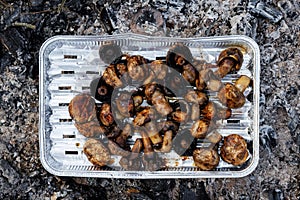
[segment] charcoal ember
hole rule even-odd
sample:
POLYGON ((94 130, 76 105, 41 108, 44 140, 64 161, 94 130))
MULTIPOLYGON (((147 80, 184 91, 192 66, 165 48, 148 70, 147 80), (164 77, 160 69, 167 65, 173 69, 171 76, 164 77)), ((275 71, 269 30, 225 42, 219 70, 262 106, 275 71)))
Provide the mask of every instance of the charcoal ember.
POLYGON ((131 21, 130 26, 131 30, 135 33, 145 34, 156 35, 163 35, 162 30, 164 22, 161 12, 157 10, 150 7, 148 8, 143 8, 138 11, 134 16, 131 21))
POLYGON ((116 28, 112 22, 112 21, 109 15, 111 15, 106 8, 103 8, 101 12, 101 20, 103 24, 104 28, 107 33, 111 34, 115 29, 116 28))
POLYGON ((272 149, 276 147, 277 143, 278 136, 274 129, 270 126, 266 125, 264 125, 260 127, 260 142, 264 147, 265 148, 270 152, 272 151, 272 149))
POLYGON ((2 45, 12 54, 16 56, 17 56, 16 52, 25 49, 26 47, 27 40, 24 34, 16 28, 9 28, 2 32, 0 32, 0 37, 2 45))
POLYGON ((252 13, 253 13, 266 18, 270 20, 275 23, 279 22, 282 18, 282 13, 272 6, 268 5, 264 2, 259 0, 250 0, 248 4, 248 7, 252 13))
POLYGON ((275 189, 269 190, 268 193, 268 199, 271 200, 279 200, 284 199, 284 195, 282 190, 277 188, 275 189))

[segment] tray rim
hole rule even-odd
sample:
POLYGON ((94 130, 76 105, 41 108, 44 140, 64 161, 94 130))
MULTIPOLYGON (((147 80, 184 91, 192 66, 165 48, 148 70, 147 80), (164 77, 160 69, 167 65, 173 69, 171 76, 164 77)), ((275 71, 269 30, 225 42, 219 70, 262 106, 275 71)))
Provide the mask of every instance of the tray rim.
POLYGON ((177 178, 237 178, 244 177, 252 173, 257 167, 259 159, 259 101, 260 89, 259 91, 260 83, 260 52, 258 44, 250 37, 243 35, 231 35, 221 36, 199 37, 183 38, 175 37, 173 38, 167 37, 149 36, 137 34, 127 33, 125 34, 95 36, 87 36, 79 35, 81 36, 67 35, 59 35, 48 38, 42 45, 39 52, 39 141, 40 159, 43 166, 46 170, 52 174, 59 176, 87 177, 110 178, 152 179, 177 178), (194 42, 198 41, 205 42, 213 42, 214 40, 223 41, 240 41, 245 43, 251 47, 253 51, 253 76, 253 84, 255 92, 253 104, 254 113, 253 114, 253 158, 248 167, 240 171, 163 171, 85 171, 87 170, 67 171, 53 168, 46 158, 46 153, 44 145, 45 143, 45 112, 44 105, 45 101, 44 72, 44 60, 43 55, 50 44, 60 40, 75 40, 86 41, 95 40, 124 39, 127 38, 138 40, 169 40, 181 42, 194 42))

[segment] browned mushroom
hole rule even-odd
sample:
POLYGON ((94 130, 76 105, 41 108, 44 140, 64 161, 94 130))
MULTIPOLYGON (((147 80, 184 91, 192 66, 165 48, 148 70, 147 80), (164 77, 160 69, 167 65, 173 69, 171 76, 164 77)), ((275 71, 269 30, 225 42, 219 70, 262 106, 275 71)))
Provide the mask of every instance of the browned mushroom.
POLYGON ((211 69, 204 69, 199 72, 199 77, 198 84, 202 83, 204 82, 208 90, 215 91, 219 91, 222 86, 222 82, 221 81, 214 73, 211 69))
POLYGON ((245 90, 249 85, 251 81, 251 80, 248 76, 244 75, 240 76, 236 81, 235 84, 234 84, 237 89, 241 92, 243 93, 245 90))
POLYGON ((202 92, 198 91, 190 91, 184 96, 186 97, 184 97, 186 101, 192 103, 196 103, 200 105, 202 105, 207 102, 208 98, 206 94, 202 92))
POLYGON ((182 70, 182 66, 188 63, 192 63, 193 61, 193 57, 191 52, 189 48, 186 46, 182 44, 177 44, 173 46, 172 46, 167 53, 166 59, 167 65, 181 72, 182 70))
POLYGON ((117 136, 115 140, 116 142, 120 147, 125 148, 127 147, 127 141, 128 137, 132 134, 132 128, 130 124, 126 124, 118 137, 117 136))
POLYGON ((83 151, 85 155, 86 155, 88 159, 92 164, 100 166, 104 166, 111 163, 111 156, 108 149, 98 140, 94 139, 88 139, 85 143, 83 147, 83 151))
POLYGON ((195 85, 195 81, 198 75, 198 71, 190 64, 187 64, 183 66, 182 77, 192 85, 195 85))
POLYGON ((233 84, 229 83, 226 83, 224 87, 219 91, 218 96, 219 99, 221 103, 231 109, 238 108, 242 107, 245 103, 246 100, 245 97, 242 92, 240 92, 238 88, 236 88, 233 84))
POLYGON ((170 130, 169 130, 164 133, 164 134, 162 146, 160 150, 160 152, 167 153, 169 153, 171 151, 172 145, 172 140, 173 132, 170 130))
POLYGON ((139 155, 142 150, 143 146, 143 144, 142 139, 138 138, 137 138, 131 150, 132 153, 131 154, 129 158, 131 160, 136 159, 139 155))
POLYGON ((90 92, 93 97, 98 100, 104 102, 110 102, 111 100, 112 93, 114 88, 106 83, 103 77, 95 79, 90 83, 90 92))
POLYGON ((213 131, 209 133, 206 137, 207 140, 212 143, 215 144, 219 143, 222 139, 222 135, 216 131, 213 131))
POLYGON ((138 111, 133 121, 133 124, 136 126, 141 126, 150 121, 154 118, 155 111, 151 108, 150 107, 146 107, 146 108, 139 112, 138 111))
POLYGON ((180 110, 175 110, 177 111, 174 111, 170 114, 173 121, 180 123, 182 122, 186 122, 188 119, 188 113, 186 112, 184 112, 180 110))
POLYGON ((133 56, 132 56, 127 59, 127 63, 128 73, 131 78, 136 81, 141 81, 145 79, 147 74, 146 66, 144 65, 148 62, 147 61, 144 57, 137 55, 133 56))
POLYGON ((201 119, 197 121, 193 124, 191 129, 190 132, 192 136, 198 139, 202 139, 205 138, 206 135, 209 130, 209 128, 210 122, 207 120, 201 119))
POLYGON ((219 163, 220 159, 220 158, 216 150, 212 149, 204 148, 200 148, 202 149, 195 149, 193 153, 194 164, 202 170, 211 170, 217 167, 219 163))
POLYGON ((131 94, 127 92, 121 92, 116 98, 114 102, 115 103, 118 110, 120 114, 126 117, 130 117, 131 114, 133 110, 134 106, 133 107, 133 102, 131 98, 131 94))
POLYGON ((115 66, 111 64, 111 65, 108 66, 103 73, 103 76, 102 76, 106 83, 114 88, 119 87, 121 87, 123 84, 119 77, 117 75, 115 70, 115 66))
POLYGON ((221 156, 223 160, 227 162, 236 166, 245 163, 248 157, 248 155, 247 144, 244 138, 239 135, 235 134, 231 134, 224 138, 223 146, 221 148, 221 156))
POLYGON ((151 141, 149 137, 144 131, 140 131, 140 133, 142 137, 142 139, 144 150, 143 149, 145 156, 146 154, 147 158, 153 158, 154 154, 154 151, 152 146, 151 141))
POLYGON ((200 110, 199 105, 200 104, 194 103, 192 105, 190 119, 194 121, 199 119, 200 114, 200 110))
POLYGON ((122 148, 117 144, 113 141, 112 140, 108 140, 108 149, 110 150, 111 154, 116 155, 125 156, 125 157, 130 155, 130 152, 125 150, 122 148))
POLYGON ((152 96, 151 101, 155 108, 157 112, 164 116, 167 115, 172 112, 173 109, 172 108, 169 103, 165 97, 165 95, 161 92, 159 90, 155 90, 155 91, 152 96))
POLYGON ((218 69, 215 73, 218 77, 222 78, 232 71, 237 71, 241 68, 243 61, 243 55, 241 51, 237 48, 233 47, 223 50, 219 55, 219 57, 217 63, 219 68, 218 69))
POLYGON ((201 112, 206 119, 211 120, 215 118, 217 114, 218 111, 216 107, 215 103, 214 103, 211 101, 209 101, 201 111, 201 112))
POLYGON ((112 62, 122 55, 121 47, 116 44, 110 43, 107 44, 105 44, 100 47, 99 52, 100 57, 104 62, 108 64, 112 62))
POLYGON ((100 120, 103 125, 108 126, 112 125, 114 122, 114 120, 113 115, 111 111, 111 107, 110 104, 104 103, 101 107, 101 108, 99 116, 100 120))
POLYGON ((157 129, 157 124, 152 121, 151 121, 145 124, 145 130, 146 130, 149 137, 153 145, 157 145, 161 143, 163 140, 157 129))

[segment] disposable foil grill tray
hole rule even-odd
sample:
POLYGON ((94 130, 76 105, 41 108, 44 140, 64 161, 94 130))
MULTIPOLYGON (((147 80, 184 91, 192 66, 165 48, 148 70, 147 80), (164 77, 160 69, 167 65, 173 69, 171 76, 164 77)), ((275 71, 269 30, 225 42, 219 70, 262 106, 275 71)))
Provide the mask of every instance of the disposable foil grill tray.
MULTIPOLYGON (((43 166, 51 173, 62 176, 134 178, 201 178, 224 177, 239 177, 246 176, 254 170, 258 163, 258 150, 259 146, 258 131, 259 113, 258 109, 259 89, 260 58, 258 45, 251 39, 245 36, 232 36, 197 38, 171 38, 153 37, 130 34, 122 34, 124 35, 106 36, 59 36, 53 37, 46 41, 41 48, 40 55, 40 155, 43 166), (171 46, 178 43, 182 43, 189 47, 195 59, 203 59, 211 63, 215 63, 220 52, 228 47, 238 47, 242 49, 244 57, 243 65, 237 74, 228 74, 221 82, 233 82, 239 75, 248 75, 253 81, 253 87, 245 91, 251 95, 242 108, 233 110, 231 119, 217 121, 219 133, 223 136, 235 133, 241 135, 247 142, 249 153, 249 157, 245 165, 239 166, 234 166, 225 162, 221 159, 217 168, 212 171, 202 171, 193 165, 193 157, 186 157, 182 158, 174 156, 173 150, 166 157, 168 167, 157 171, 126 171, 118 166, 118 156, 114 156, 116 165, 112 168, 108 167, 98 167, 91 164, 83 152, 83 145, 87 139, 76 129, 68 111, 68 106, 72 98, 79 93, 89 93, 91 81, 99 77, 107 66, 99 57, 99 46, 112 42, 120 46, 123 52, 133 55, 141 55, 150 60, 164 57, 171 46)), ((210 93, 210 100, 217 102, 216 94, 210 93)), ((204 143, 199 142, 196 146, 201 147, 204 143)))

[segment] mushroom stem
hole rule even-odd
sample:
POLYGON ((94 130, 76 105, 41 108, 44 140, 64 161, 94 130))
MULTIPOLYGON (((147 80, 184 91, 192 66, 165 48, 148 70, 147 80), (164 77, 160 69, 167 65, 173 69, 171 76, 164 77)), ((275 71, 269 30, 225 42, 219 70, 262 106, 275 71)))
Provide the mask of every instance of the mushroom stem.
POLYGON ((161 152, 165 153, 169 153, 172 147, 172 132, 173 131, 169 130, 165 132, 164 135, 162 147, 160 150, 161 152))

